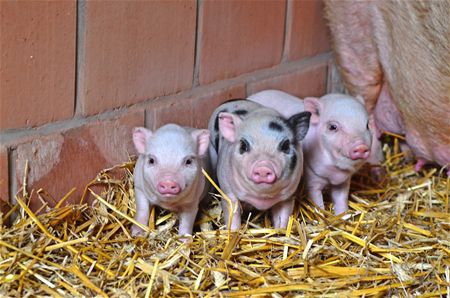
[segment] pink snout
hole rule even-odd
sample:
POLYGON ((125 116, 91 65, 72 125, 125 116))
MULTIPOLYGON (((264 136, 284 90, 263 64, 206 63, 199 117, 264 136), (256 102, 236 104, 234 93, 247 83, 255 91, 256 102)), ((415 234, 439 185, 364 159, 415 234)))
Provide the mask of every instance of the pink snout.
POLYGON ((160 181, 157 186, 157 189, 160 194, 164 195, 168 194, 169 195, 175 195, 179 193, 180 193, 181 189, 179 185, 179 184, 174 181, 170 180, 162 180, 164 181, 160 181))
POLYGON ((349 153, 350 158, 353 160, 363 159, 367 159, 368 158, 370 153, 370 149, 364 144, 359 144, 351 149, 349 153))
POLYGON ((269 184, 273 184, 276 181, 277 177, 274 170, 272 169, 268 166, 264 166, 260 165, 262 166, 255 166, 253 169, 251 177, 252 181, 258 184, 263 183, 269 184))

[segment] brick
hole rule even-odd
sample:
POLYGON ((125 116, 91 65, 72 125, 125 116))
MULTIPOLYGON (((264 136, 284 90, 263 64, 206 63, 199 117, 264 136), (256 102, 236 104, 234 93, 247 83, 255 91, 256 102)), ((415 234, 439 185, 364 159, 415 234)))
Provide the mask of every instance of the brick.
POLYGON ((280 62, 284 35, 285 9, 285 1, 203 1, 201 6, 199 28, 200 26, 199 40, 200 56, 199 79, 200 85, 232 77, 259 69, 270 67, 280 62))
POLYGON ((196 8, 194 0, 187 1, 86 1, 84 10, 85 22, 82 33, 83 45, 81 59, 79 100, 80 104, 79 108, 82 114, 89 115, 95 114, 105 110, 135 103, 160 96, 176 93, 192 87, 194 60, 196 20, 196 8))
POLYGON ((0 129, 8 129, 35 126, 72 117, 74 108, 76 19, 76 1, 0 1, 0 26, 1 30, 0 39, 1 47, 0 70, 0 129))
POLYGON ((241 98, 245 98, 246 94, 245 85, 238 85, 233 87, 212 91, 207 93, 195 99, 194 110, 194 115, 193 117, 194 121, 193 126, 200 128, 207 128, 209 120, 213 112, 219 105, 228 100, 232 99, 241 98))
POLYGON ((177 97, 151 104, 146 110, 147 114, 147 121, 146 126, 152 129, 155 129, 167 123, 175 123, 179 125, 196 127, 197 128, 207 128, 209 118, 216 107, 225 101, 234 98, 245 97, 245 86, 241 83, 240 85, 218 88, 210 88, 198 91, 183 98, 177 97))
POLYGON ((8 157, 8 152, 6 147, 0 145, 0 213, 1 213, 5 214, 9 209, 9 203, 8 205, 9 199, 9 180, 8 157))
MULTIPOLYGON (((117 119, 94 122, 81 127, 71 129, 66 131, 45 136, 37 137, 32 141, 17 145, 17 157, 15 161, 18 185, 21 185, 25 160, 29 160, 28 190, 42 188, 55 199, 49 202, 49 206, 53 205, 70 190, 74 187, 78 190, 71 196, 68 202, 78 202, 85 187, 96 175, 99 171, 107 167, 124 162, 128 160, 128 154, 135 154, 131 132, 133 127, 144 125, 144 111, 138 111, 117 119)), ((40 201, 33 197, 31 204, 32 209, 36 210, 41 205, 40 201)))
POLYGON ((269 89, 276 89, 281 90, 302 98, 308 96, 320 96, 325 94, 327 90, 327 64, 319 64, 308 68, 289 73, 271 77, 266 79, 250 83, 247 88, 249 95, 262 90, 269 89))
POLYGON ((183 126, 192 126, 193 120, 193 103, 191 98, 175 98, 171 99, 166 99, 159 101, 155 104, 151 104, 149 108, 146 109, 146 126, 151 129, 154 130, 165 124, 170 123, 174 123, 183 126))
POLYGON ((286 50, 287 59, 291 61, 300 59, 329 51, 330 48, 327 28, 325 20, 323 16, 323 2, 320 0, 305 0, 303 1, 291 1, 290 5, 287 29, 286 50))

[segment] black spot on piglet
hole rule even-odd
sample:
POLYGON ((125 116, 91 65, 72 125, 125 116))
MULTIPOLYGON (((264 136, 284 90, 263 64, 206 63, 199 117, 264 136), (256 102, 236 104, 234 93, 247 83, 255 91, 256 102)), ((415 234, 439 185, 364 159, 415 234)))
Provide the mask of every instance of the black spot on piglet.
POLYGON ((281 132, 282 130, 283 132, 283 126, 276 122, 272 121, 269 124, 269 129, 281 132))
POLYGON ((238 109, 240 110, 235 110, 233 113, 239 116, 243 116, 247 114, 248 112, 247 110, 243 109, 238 109))
POLYGON ((291 158, 289 168, 291 171, 294 170, 295 166, 296 168, 297 160, 297 156, 295 152, 291 158))

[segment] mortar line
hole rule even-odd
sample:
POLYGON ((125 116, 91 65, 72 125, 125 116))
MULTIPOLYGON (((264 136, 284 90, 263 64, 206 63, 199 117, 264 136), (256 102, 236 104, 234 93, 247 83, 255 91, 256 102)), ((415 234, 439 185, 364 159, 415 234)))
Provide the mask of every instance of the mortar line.
POLYGON ((83 79, 82 68, 83 63, 84 45, 84 39, 85 17, 85 0, 78 0, 76 6, 76 30, 75 63, 75 83, 74 106, 74 117, 82 114, 83 110, 82 103, 80 98, 83 79))
POLYGON ((192 84, 193 88, 199 86, 199 78, 200 64, 200 60, 201 44, 200 46, 201 38, 201 27, 203 23, 203 17, 202 19, 200 15, 203 5, 203 1, 201 0, 197 0, 196 3, 196 19, 195 36, 194 57, 193 79, 192 84))
POLYGON ((333 80, 332 76, 331 61, 328 61, 327 66, 327 83, 326 87, 327 93, 331 93, 332 85, 333 82, 331 81, 333 80))
POLYGON ((283 42, 282 46, 281 63, 285 63, 288 59, 287 54, 288 50, 287 49, 289 36, 288 35, 289 30, 288 26, 289 26, 291 20, 292 6, 293 5, 291 0, 286 0, 285 14, 284 23, 284 31, 283 42))
POLYGON ((142 127, 144 127, 148 128, 147 125, 147 120, 148 116, 147 113, 148 115, 147 109, 144 109, 143 114, 144 112, 144 121, 142 125, 142 127))
POLYGON ((17 182, 16 177, 17 171, 16 173, 15 159, 16 161, 15 155, 18 153, 14 150, 10 149, 7 150, 8 164, 8 176, 9 200, 10 204, 14 205, 16 203, 15 199, 15 195, 17 192, 17 182))

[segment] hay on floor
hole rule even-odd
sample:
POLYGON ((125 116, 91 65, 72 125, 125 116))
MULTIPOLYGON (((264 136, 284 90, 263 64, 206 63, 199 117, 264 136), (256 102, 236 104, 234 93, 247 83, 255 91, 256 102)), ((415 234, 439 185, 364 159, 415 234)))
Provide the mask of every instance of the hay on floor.
MULTIPOLYGON (((353 296, 440 297, 450 294, 450 232, 449 199, 450 179, 435 168, 427 169, 418 174, 399 152, 396 139, 394 145, 385 149, 387 160, 384 167, 387 172, 386 178, 381 185, 374 184, 368 176, 360 174, 353 179, 350 208, 346 218, 336 217, 329 211, 319 212, 303 195, 299 199, 287 230, 276 230, 271 227, 267 212, 252 212, 240 233, 230 233, 224 229, 218 196, 211 196, 211 201, 202 208, 195 227, 197 231, 190 242, 184 243, 178 239, 176 215, 159 209, 153 210, 147 237, 131 238, 130 231, 134 214, 134 199, 132 175, 133 161, 102 171, 86 188, 85 195, 93 195, 97 199, 92 207, 84 204, 46 208, 37 216, 27 206, 30 194, 25 191, 17 196, 18 206, 14 210, 18 215, 11 227, 0 225, 0 296, 23 296, 48 295, 56 297, 80 296, 127 297, 182 296, 189 297, 243 296, 247 295, 281 297, 293 292, 304 296, 339 297, 353 296)), ((3 216, 3 221, 11 216, 11 212, 3 216)))

